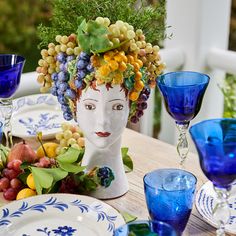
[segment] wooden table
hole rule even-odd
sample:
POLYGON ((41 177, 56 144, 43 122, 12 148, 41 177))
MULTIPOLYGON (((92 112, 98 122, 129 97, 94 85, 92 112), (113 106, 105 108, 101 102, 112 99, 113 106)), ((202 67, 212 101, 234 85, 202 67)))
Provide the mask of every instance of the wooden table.
MULTIPOLYGON (((129 192, 123 196, 119 198, 111 200, 107 200, 106 202, 121 211, 125 211, 136 216, 140 219, 148 219, 148 214, 144 194, 143 181, 143 177, 146 173, 158 168, 179 168, 179 158, 175 147, 171 145, 149 137, 128 129, 126 129, 123 136, 123 146, 129 147, 129 153, 131 156, 134 163, 134 171, 127 174, 129 182, 130 188, 129 192)), ((194 205, 191 216, 184 233, 183 236, 191 235, 204 236, 208 235, 215 236, 215 228, 204 222, 200 214, 199 214, 194 205)), ((190 153, 185 164, 185 169, 194 174, 198 178, 197 189, 199 189, 207 180, 200 168, 197 155, 190 153)))
MULTIPOLYGON (((146 173, 158 168, 179 168, 179 158, 177 154, 176 147, 173 146, 158 140, 141 134, 130 129, 126 129, 123 135, 122 146, 129 148, 129 154, 131 155, 134 165, 134 170, 130 173, 127 174, 130 186, 130 190, 122 197, 111 200, 107 200, 106 202, 120 211, 125 211, 141 219, 148 219, 148 213, 144 196, 143 177, 146 173)), ((215 236, 215 229, 204 221, 194 206, 188 223, 183 236, 215 236)), ((190 153, 189 154, 185 164, 185 169, 194 174, 198 178, 197 189, 199 189, 207 180, 200 168, 198 158, 196 154, 190 153)), ((0 193, 0 203, 2 204, 7 203, 0 193)), ((39 145, 34 142, 29 143, 35 148, 39 145)), ((14 140, 18 142, 19 138, 14 140)), ((226 235, 232 235, 231 233, 226 235)))

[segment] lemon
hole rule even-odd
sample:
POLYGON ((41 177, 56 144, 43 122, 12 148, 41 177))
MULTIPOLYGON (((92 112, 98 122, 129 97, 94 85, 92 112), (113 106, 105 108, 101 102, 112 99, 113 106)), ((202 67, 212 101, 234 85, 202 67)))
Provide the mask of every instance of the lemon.
MULTIPOLYGON (((47 156, 47 157, 51 158, 55 158, 57 156, 56 151, 56 150, 59 145, 57 143, 51 142, 47 142, 49 143, 44 143, 43 146, 46 152, 47 156)), ((36 153, 37 157, 41 158, 45 156, 44 150, 43 149, 41 145, 37 150, 36 153)))
POLYGON ((36 189, 34 179, 32 174, 33 173, 29 174, 26 180, 26 182, 29 188, 33 190, 35 190, 36 189))
POLYGON ((33 196, 37 195, 35 194, 37 193, 33 190, 29 188, 25 188, 20 191, 18 193, 16 197, 16 200, 18 200, 33 196))

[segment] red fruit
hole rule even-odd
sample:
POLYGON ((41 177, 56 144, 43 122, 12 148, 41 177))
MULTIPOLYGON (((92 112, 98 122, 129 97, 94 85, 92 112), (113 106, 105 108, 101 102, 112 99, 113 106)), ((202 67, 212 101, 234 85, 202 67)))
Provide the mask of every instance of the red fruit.
POLYGON ((26 161, 30 163, 34 163, 38 158, 36 155, 35 151, 27 144, 26 144, 24 140, 22 142, 15 144, 9 153, 8 158, 8 162, 10 162, 14 160, 17 160, 26 161))
POLYGON ((46 168, 49 167, 51 163, 49 158, 47 157, 43 157, 42 159, 41 157, 39 162, 42 166, 46 168))
POLYGON ((4 177, 0 179, 0 191, 3 191, 9 188, 10 182, 8 178, 4 177))
POLYGON ((13 161, 9 161, 11 162, 8 162, 7 167, 9 169, 13 169, 13 161))
POLYGON ((22 163, 22 161, 20 160, 13 160, 13 169, 16 171, 21 172, 20 166, 22 163))
POLYGON ((16 190, 21 188, 22 186, 22 184, 20 180, 16 178, 15 178, 11 180, 10 183, 11 188, 16 189, 16 190))
POLYGON ((12 188, 7 189, 3 194, 3 197, 7 200, 15 200, 17 195, 17 190, 12 188))
POLYGON ((6 167, 3 171, 3 176, 6 177, 11 180, 12 179, 16 178, 18 175, 20 173, 12 169, 6 169, 6 167))

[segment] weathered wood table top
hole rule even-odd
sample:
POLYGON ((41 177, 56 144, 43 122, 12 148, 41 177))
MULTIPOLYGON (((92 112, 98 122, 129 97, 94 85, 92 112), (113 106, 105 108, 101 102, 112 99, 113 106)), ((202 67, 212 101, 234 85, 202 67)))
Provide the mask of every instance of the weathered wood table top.
MULTIPOLYGON (((125 211, 136 216, 140 219, 148 219, 148 213, 145 200, 143 182, 143 177, 146 173, 158 168, 179 168, 179 158, 175 147, 168 144, 128 129, 126 129, 123 135, 123 146, 129 147, 129 153, 132 158, 134 164, 134 168, 133 172, 127 174, 130 188, 128 193, 121 197, 116 199, 105 201, 120 211, 125 211)), ((194 206, 189 221, 185 230, 183 236, 193 235, 200 236, 215 236, 215 228, 214 228, 205 222, 194 206)), ((194 174, 198 178, 197 189, 199 189, 207 180, 200 168, 197 154, 190 153, 185 164, 185 170, 186 170, 194 174)))

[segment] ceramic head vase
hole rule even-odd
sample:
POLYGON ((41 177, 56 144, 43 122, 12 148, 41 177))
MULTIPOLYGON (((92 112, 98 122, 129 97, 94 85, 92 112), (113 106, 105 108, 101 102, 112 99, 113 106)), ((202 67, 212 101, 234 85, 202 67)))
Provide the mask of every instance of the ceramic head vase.
POLYGON ((41 52, 43 58, 39 62, 39 66, 36 70, 40 73, 38 78, 39 82, 43 82, 42 92, 46 91, 47 87, 51 89, 51 93, 57 97, 66 120, 75 119, 83 132, 85 137, 85 151, 82 162, 89 171, 96 167, 102 169, 100 178, 104 180, 101 187, 90 194, 101 199, 115 198, 124 194, 128 191, 128 183, 126 178, 121 155, 121 136, 128 120, 135 123, 138 122, 144 111, 147 107, 147 100, 150 94, 150 88, 155 86, 155 80, 157 76, 161 74, 164 68, 164 64, 160 61, 159 46, 153 46, 145 41, 145 37, 141 29, 135 30, 132 26, 127 23, 120 21, 111 24, 109 19, 98 17, 95 21, 91 20, 87 22, 84 19, 80 24, 76 35, 72 33, 70 36, 63 36, 57 35, 56 38, 57 45, 50 43, 47 50, 43 49, 41 52), (45 70, 44 64, 49 63, 49 69, 45 70), (106 183, 107 176, 111 179, 106 183))

